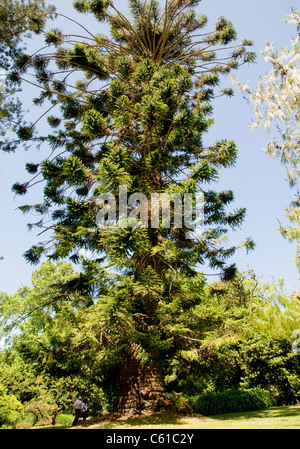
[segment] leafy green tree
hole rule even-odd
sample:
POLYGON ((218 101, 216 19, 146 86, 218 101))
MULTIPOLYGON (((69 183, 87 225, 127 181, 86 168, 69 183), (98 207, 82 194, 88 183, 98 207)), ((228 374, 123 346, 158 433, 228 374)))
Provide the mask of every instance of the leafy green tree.
POLYGON ((9 348, 6 348, 0 359, 1 372, 0 379, 0 383, 23 404, 28 402, 36 398, 45 398, 47 394, 47 385, 42 375, 37 375, 33 367, 26 363, 17 348, 13 346, 9 348))
POLYGON ((275 336, 271 336, 261 334, 259 339, 255 338, 251 339, 247 344, 240 348, 240 364, 242 373, 240 385, 244 389, 256 387, 269 391, 277 401, 278 405, 289 404, 294 404, 299 401, 300 393, 300 384, 299 380, 300 368, 300 359, 299 354, 294 353, 291 349, 291 338, 288 334, 284 337, 279 338, 275 336))
MULTIPOLYGON (((129 0, 133 20, 129 21, 109 0, 76 1, 74 5, 79 12, 91 12, 101 22, 105 22, 110 26, 111 36, 94 35, 88 30, 85 38, 66 35, 56 28, 46 34, 46 45, 56 47, 56 53, 24 55, 16 61, 10 79, 18 85, 24 81, 32 82, 26 74, 28 68, 35 69, 35 84, 41 87, 41 95, 33 101, 39 106, 50 101, 50 108, 43 114, 52 130, 47 136, 37 135, 34 126, 21 126, 16 135, 27 146, 33 142, 46 143, 52 152, 42 162, 29 162, 25 168, 34 178, 23 183, 15 183, 12 191, 23 196, 33 184, 44 181, 44 198, 40 204, 21 206, 23 212, 35 211, 41 214, 41 219, 29 226, 40 228, 43 235, 50 232, 51 236, 28 250, 24 256, 30 263, 38 263, 43 254, 53 260, 68 257, 74 262, 78 262, 82 249, 92 255, 84 259, 82 275, 61 285, 62 294, 78 294, 91 304, 86 304, 86 321, 77 340, 77 346, 91 344, 91 328, 97 333, 98 354, 103 366, 119 366, 119 397, 118 408, 119 412, 153 410, 165 407, 167 403, 163 378, 163 367, 170 355, 190 344, 189 336, 193 331, 189 317, 202 298, 204 279, 196 267, 207 262, 227 280, 234 275, 236 268, 227 261, 236 251, 236 246, 225 248, 222 242, 229 228, 236 229, 241 226, 246 210, 241 208, 227 213, 227 208, 235 199, 232 191, 216 193, 207 186, 218 178, 218 168, 234 166, 238 149, 233 141, 222 140, 206 149, 202 137, 212 123, 212 101, 221 76, 254 59, 253 53, 247 51, 249 40, 230 47, 237 37, 231 22, 221 17, 211 32, 202 31, 208 19, 195 13, 199 0, 169 0, 162 10, 157 1, 129 0), (148 217, 142 217, 138 201, 132 200, 125 212, 131 219, 104 228, 97 225, 97 214, 107 206, 99 205, 99 195, 106 193, 118 198, 120 186, 126 187, 126 201, 135 193, 143 193, 149 200, 153 194, 182 195, 203 192, 206 231, 191 238, 186 238, 190 229, 185 222, 181 228, 175 224, 175 203, 171 208, 168 226, 160 219, 154 228, 151 223, 155 211, 148 210, 148 217)), ((254 244, 250 238, 240 245, 252 250, 254 244)), ((120 202, 116 203, 116 210, 122 218, 120 202)), ((222 94, 231 96, 232 90, 225 89, 222 94)), ((192 206, 195 214, 197 205, 194 200, 192 206)))
POLYGON ((268 391, 279 405, 296 403, 299 399, 300 391, 299 386, 300 360, 299 351, 294 350, 292 329, 299 327, 299 306, 296 299, 292 300, 286 296, 284 301, 284 289, 281 281, 276 285, 261 282, 253 271, 238 274, 235 279, 229 282, 214 282, 206 287, 206 297, 195 309, 194 315, 198 317, 198 332, 193 333, 194 345, 187 351, 179 352, 170 364, 171 369, 166 379, 170 389, 192 396, 208 392, 220 392, 235 389, 244 390, 256 388, 268 391))
POLYGON ((16 294, 8 296, 2 293, 1 302, 1 326, 7 336, 6 347, 0 361, 1 370, 0 381, 22 404, 40 402, 44 404, 57 404, 62 411, 71 412, 73 404, 78 394, 88 397, 91 404, 95 410, 108 407, 100 383, 103 378, 102 367, 98 364, 97 352, 101 347, 97 342, 97 335, 90 332, 88 341, 86 335, 82 336, 82 340, 78 341, 81 328, 86 321, 85 313, 91 300, 87 295, 82 296, 78 292, 70 295, 61 292, 57 285, 65 283, 69 280, 73 282, 80 280, 80 273, 75 273, 71 263, 61 262, 56 265, 48 261, 32 274, 32 286, 19 289, 16 294))

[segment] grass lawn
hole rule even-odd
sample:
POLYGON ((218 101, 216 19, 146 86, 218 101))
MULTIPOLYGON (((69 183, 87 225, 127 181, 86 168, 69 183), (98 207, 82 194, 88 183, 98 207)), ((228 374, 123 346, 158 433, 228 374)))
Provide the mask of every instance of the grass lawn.
POLYGON ((161 414, 128 419, 119 419, 113 420, 102 418, 101 420, 91 419, 84 424, 79 423, 75 428, 102 429, 198 429, 300 429, 300 404, 293 406, 274 407, 257 411, 210 416, 211 417, 193 416, 183 416, 171 414, 161 414))

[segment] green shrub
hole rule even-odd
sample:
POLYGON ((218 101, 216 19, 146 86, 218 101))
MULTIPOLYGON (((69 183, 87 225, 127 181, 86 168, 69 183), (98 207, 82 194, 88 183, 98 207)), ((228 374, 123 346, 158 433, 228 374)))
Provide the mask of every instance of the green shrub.
POLYGON ((58 424, 62 426, 67 427, 71 426, 74 419, 74 416, 70 414, 61 414, 56 417, 56 424, 58 424))
POLYGON ((173 407, 173 409, 180 413, 190 412, 191 408, 189 402, 189 398, 181 393, 173 392, 168 394, 168 397, 172 403, 173 407))
POLYGON ((195 412, 206 416, 229 413, 257 410, 262 409, 276 405, 276 400, 271 396, 269 392, 256 389, 258 390, 232 390, 221 392, 214 392, 196 396, 191 399, 191 405, 195 412))
POLYGON ((4 426, 8 426, 14 423, 21 418, 23 410, 23 406, 14 395, 7 394, 6 389, 0 384, 0 427, 4 426))
POLYGON ((16 422, 14 426, 15 429, 30 429, 32 426, 32 422, 29 420, 25 418, 26 419, 22 419, 16 422))

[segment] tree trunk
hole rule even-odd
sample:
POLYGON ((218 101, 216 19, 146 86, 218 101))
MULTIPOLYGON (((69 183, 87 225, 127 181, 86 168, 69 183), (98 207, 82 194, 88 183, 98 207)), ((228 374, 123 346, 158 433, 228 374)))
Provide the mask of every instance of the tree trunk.
POLYGON ((138 415, 146 413, 153 413, 170 408, 170 402, 167 398, 162 372, 162 367, 157 363, 153 362, 152 364, 142 365, 133 354, 125 355, 121 368, 119 398, 117 412, 123 415, 138 415))

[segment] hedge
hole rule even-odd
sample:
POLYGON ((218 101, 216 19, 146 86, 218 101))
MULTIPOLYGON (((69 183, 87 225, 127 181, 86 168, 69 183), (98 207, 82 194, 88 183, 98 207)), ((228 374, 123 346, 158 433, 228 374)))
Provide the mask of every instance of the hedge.
POLYGON ((191 406, 196 413, 206 416, 229 413, 248 411, 263 409, 276 405, 276 400, 266 391, 258 389, 254 390, 232 390, 221 392, 214 392, 198 395, 191 398, 191 406))

